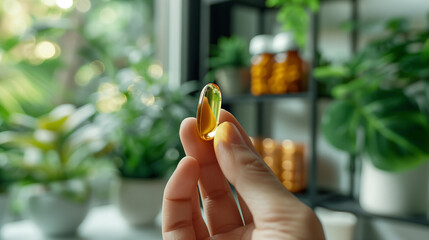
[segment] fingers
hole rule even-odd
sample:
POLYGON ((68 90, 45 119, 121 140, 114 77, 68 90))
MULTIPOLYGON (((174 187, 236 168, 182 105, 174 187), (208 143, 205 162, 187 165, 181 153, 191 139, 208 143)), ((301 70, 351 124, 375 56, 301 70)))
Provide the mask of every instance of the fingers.
POLYGON ((244 133, 243 135, 231 122, 225 122, 218 126, 216 135, 214 139, 214 147, 219 164, 226 178, 234 185, 238 192, 245 201, 249 208, 256 225, 258 220, 264 219, 269 216, 274 212, 271 206, 284 206, 300 204, 298 200, 289 192, 284 188, 258 154, 255 153, 249 145, 247 140, 248 136, 244 133))
POLYGON ((167 240, 172 239, 176 240, 181 239, 196 239, 196 229, 194 229, 194 224, 199 227, 198 232, 199 237, 203 238, 208 236, 207 229, 205 229, 206 234, 204 237, 204 228, 201 229, 201 222, 203 222, 201 215, 196 214, 195 199, 195 192, 197 188, 197 182, 200 173, 198 163, 194 158, 188 157, 184 157, 179 164, 176 170, 170 179, 166 186, 164 193, 162 217, 163 239, 167 240))
POLYGON ((197 159, 200 167, 200 171, 199 186, 205 213, 210 233, 213 235, 230 231, 243 225, 241 217, 228 183, 225 178, 217 162, 213 147, 213 141, 205 141, 200 138, 197 132, 196 119, 192 118, 188 118, 183 121, 181 126, 180 133, 182 144, 187 155, 197 159))
POLYGON ((243 220, 246 225, 252 223, 253 221, 253 217, 247 205, 239 193, 237 191, 237 196, 240 206, 243 218, 243 220))
MULTIPOLYGON (((253 152, 257 155, 259 155, 253 144, 247 134, 241 126, 238 121, 232 114, 227 111, 223 109, 221 110, 220 119, 220 123, 226 122, 230 122, 234 124, 238 130, 240 134, 246 143, 246 144, 249 148, 253 152)), ((243 200, 239 193, 237 193, 237 195, 239 202, 244 222, 246 224, 253 222, 253 218, 249 209, 247 205, 243 200)))
MULTIPOLYGON (((225 176, 235 187, 238 193, 249 208, 255 228, 252 234, 252 238, 257 239, 324 239, 323 229, 318 219, 312 210, 298 200, 289 192, 285 189, 259 155, 255 153, 249 145, 248 136, 242 132, 231 122, 223 122, 218 128, 214 140, 214 147, 218 162, 225 176)), ((243 212, 244 219, 246 217, 245 212, 243 212)))
POLYGON ((221 109, 220 118, 220 123, 226 122, 230 122, 234 124, 234 125, 237 129, 244 140, 249 149, 257 155, 259 155, 252 142, 245 131, 244 130, 241 126, 238 121, 232 114, 227 111, 223 109, 221 109))
POLYGON ((205 239, 209 237, 209 233, 205 222, 203 218, 202 219, 202 214, 200 204, 200 199, 198 191, 198 189, 195 189, 195 191, 193 199, 193 206, 192 211, 193 225, 196 237, 197 240, 201 239, 205 239))

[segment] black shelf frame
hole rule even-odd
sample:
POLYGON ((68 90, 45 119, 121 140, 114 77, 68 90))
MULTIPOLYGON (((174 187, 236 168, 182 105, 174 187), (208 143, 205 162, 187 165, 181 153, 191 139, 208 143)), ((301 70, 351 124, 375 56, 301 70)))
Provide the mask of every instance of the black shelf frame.
POLYGON ((354 198, 350 198, 349 196, 345 196, 337 194, 320 194, 319 199, 316 205, 328 209, 336 211, 349 212, 354 214, 359 217, 364 218, 379 218, 393 221, 404 222, 426 226, 429 226, 429 217, 425 215, 420 215, 398 216, 392 216, 375 214, 367 212, 361 208, 359 204, 354 198))
POLYGON ((260 9, 267 9, 265 2, 266 1, 256 0, 202 0, 208 5, 212 5, 226 3, 230 3, 239 5, 244 6, 260 9))
POLYGON ((294 98, 299 99, 304 99, 308 98, 309 94, 308 92, 301 92, 297 93, 293 93, 274 95, 267 95, 255 96, 249 93, 250 94, 244 94, 227 96, 223 96, 222 102, 226 104, 231 104, 252 103, 263 103, 276 101, 284 99, 290 99, 294 98))
MULTIPOLYGON (((309 105, 310 125, 309 157, 308 180, 308 187, 306 191, 293 194, 300 200, 313 208, 318 207, 323 207, 331 210, 348 212, 352 213, 361 218, 377 218, 429 226, 429 220, 428 216, 386 216, 369 213, 363 210, 355 198, 355 188, 356 156, 350 155, 349 160, 350 183, 349 192, 346 196, 334 193, 322 191, 317 187, 317 149, 318 109, 317 105, 319 98, 317 88, 317 82, 311 72, 309 80, 309 86, 306 92, 277 95, 267 95, 255 96, 247 94, 228 96, 223 96, 223 103, 228 105, 249 103, 256 104, 256 118, 258 125, 257 133, 262 135, 263 131, 262 126, 264 122, 264 107, 266 103, 288 99, 302 99, 307 100, 309 105)), ((231 21, 231 8, 236 5, 250 7, 254 8, 258 10, 259 19, 258 34, 264 34, 265 32, 263 19, 266 11, 272 11, 272 8, 267 8, 265 4, 265 0, 200 0, 199 20, 199 28, 198 35, 192 35, 199 39, 199 51, 193 51, 193 53, 199 53, 198 58, 199 65, 197 70, 200 83, 202 84, 205 74, 209 71, 208 66, 209 50, 210 44, 215 44, 214 40, 217 36, 211 36, 211 21, 213 8, 218 7, 217 11, 224 8, 226 22, 231 21)), ((318 66, 317 58, 319 38, 319 13, 310 13, 311 22, 310 31, 311 32, 310 43, 312 62, 311 61, 312 70, 318 66)), ((359 40, 359 31, 355 27, 350 33, 350 49, 353 54, 357 52, 359 40)), ((359 19, 359 0, 345 0, 350 2, 351 6, 351 14, 350 18, 354 23, 358 23, 359 19)), ((217 29, 215 35, 219 35, 229 36, 231 31, 230 26, 226 26, 223 32, 217 29)), ((326 2, 341 1, 339 0, 320 0, 321 3, 326 2)))

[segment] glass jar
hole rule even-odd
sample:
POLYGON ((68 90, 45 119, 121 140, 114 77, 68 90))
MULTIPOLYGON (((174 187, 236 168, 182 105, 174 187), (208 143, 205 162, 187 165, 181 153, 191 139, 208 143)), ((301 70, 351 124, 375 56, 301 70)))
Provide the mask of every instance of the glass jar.
POLYGON ((301 59, 296 42, 295 41, 292 34, 288 33, 280 33, 275 36, 273 40, 273 49, 276 53, 275 57, 271 76, 268 82, 268 89, 270 93, 275 94, 284 94, 288 92, 298 92, 303 91, 305 83, 305 62, 301 59))
POLYGON ((252 56, 251 61, 251 93, 256 96, 269 93, 268 82, 271 77, 272 69, 274 61, 274 55, 272 49, 272 45, 273 37, 270 35, 256 35, 250 42, 249 51, 252 56))

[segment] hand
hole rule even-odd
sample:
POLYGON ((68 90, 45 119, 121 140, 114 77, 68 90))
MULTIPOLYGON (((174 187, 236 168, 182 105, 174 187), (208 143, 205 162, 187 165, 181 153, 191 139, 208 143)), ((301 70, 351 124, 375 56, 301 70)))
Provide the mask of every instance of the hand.
POLYGON ((253 146, 249 138, 236 119, 229 113, 222 110, 220 118, 220 123, 213 141, 202 141, 198 135, 195 118, 185 119, 182 123, 180 131, 181 140, 187 156, 182 159, 167 185, 164 194, 162 224, 164 240, 219 239, 231 240, 238 239, 270 240, 281 239, 324 240, 324 235, 320 222, 312 210, 302 203, 284 188, 261 158, 253 146), (239 206, 236 202, 229 186, 228 181, 234 186, 237 191, 239 206), (199 188, 207 223, 202 218, 197 183, 199 188), (241 208, 243 219, 240 214, 239 208, 241 208))

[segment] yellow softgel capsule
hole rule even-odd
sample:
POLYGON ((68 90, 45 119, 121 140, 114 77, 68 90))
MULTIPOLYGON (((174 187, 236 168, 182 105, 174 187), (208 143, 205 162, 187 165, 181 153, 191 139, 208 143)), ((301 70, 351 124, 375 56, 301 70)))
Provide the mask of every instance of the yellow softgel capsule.
POLYGON ((212 140, 214 138, 219 121, 219 118, 222 100, 220 88, 216 84, 208 83, 202 90, 200 95, 198 107, 197 112, 197 125, 198 133, 201 138, 206 141, 212 140))

